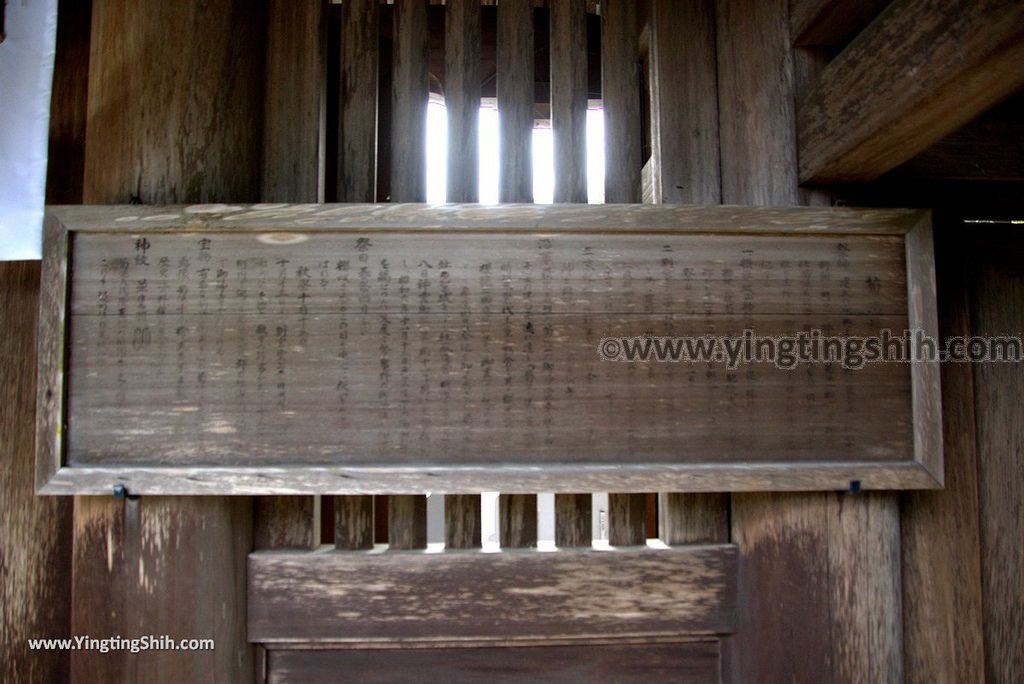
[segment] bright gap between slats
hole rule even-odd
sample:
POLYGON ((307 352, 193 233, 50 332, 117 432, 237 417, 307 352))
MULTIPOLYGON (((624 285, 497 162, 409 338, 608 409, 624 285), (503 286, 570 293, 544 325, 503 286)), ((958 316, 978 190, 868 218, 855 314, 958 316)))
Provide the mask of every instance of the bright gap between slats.
MULTIPOLYGON (((446 203, 447 169, 447 110, 440 100, 432 98, 427 107, 427 203, 437 204, 446 203)), ((484 106, 480 108, 478 123, 479 181, 479 202, 486 204, 498 204, 500 139, 499 134, 499 113, 494 106, 484 106)), ((586 119, 587 175, 588 200, 590 204, 604 204, 604 131, 603 110, 596 108, 589 108, 586 119)), ((532 143, 534 202, 542 204, 552 203, 554 188, 554 153, 552 128, 534 127, 532 143)))

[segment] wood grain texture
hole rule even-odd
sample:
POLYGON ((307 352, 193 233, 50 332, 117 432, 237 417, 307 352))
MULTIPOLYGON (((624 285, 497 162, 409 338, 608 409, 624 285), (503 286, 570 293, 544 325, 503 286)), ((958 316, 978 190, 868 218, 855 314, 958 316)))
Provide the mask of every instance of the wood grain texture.
POLYGON ((46 198, 46 204, 74 204, 82 201, 85 150, 87 98, 92 0, 63 0, 57 3, 58 22, 50 104, 46 198))
POLYGON ((669 545, 711 543, 720 542, 729 538, 729 497, 725 494, 702 494, 664 493, 659 495, 659 539, 669 545))
POLYGON ((445 540, 445 547, 453 549, 472 549, 481 547, 481 495, 448 495, 444 496, 445 540))
POLYGON ((653 0, 651 4, 650 39, 651 138, 653 173, 652 202, 711 204, 721 203, 716 54, 715 3, 708 0, 687 0, 683 2, 653 0))
POLYGON ((592 494, 555 494, 555 543, 558 548, 590 547, 593 541, 592 536, 592 494))
POLYGON ((793 44, 797 46, 825 46, 840 48, 846 45, 866 27, 890 4, 893 0, 792 0, 790 4, 790 25, 793 44))
POLYGON ((531 0, 503 0, 498 7, 497 24, 497 99, 499 114, 500 153, 499 158, 499 202, 533 202, 532 132, 534 123, 534 55, 533 8, 531 0))
POLYGON ((728 204, 777 205, 793 205, 799 203, 797 188, 797 164, 795 134, 794 71, 792 52, 789 46, 787 3, 782 0, 724 0, 716 3, 718 78, 718 104, 720 115, 722 201, 728 204))
POLYGON ((499 541, 501 548, 531 548, 537 546, 538 531, 537 494, 502 494, 499 498, 499 541))
POLYGON ((450 0, 445 6, 445 104, 448 119, 447 184, 447 202, 475 202, 478 198, 478 126, 482 69, 481 64, 481 24, 480 3, 476 0, 450 0))
POLYGON ((536 552, 525 550, 490 553, 450 551, 438 554, 406 553, 255 553, 249 559, 249 639, 264 643, 394 641, 442 644, 446 642, 606 636, 611 629, 619 636, 730 633, 733 623, 735 574, 733 546, 721 545, 662 550, 536 552))
MULTIPOLYGON (((971 364, 945 363, 941 368, 945 487, 942 491, 908 493, 902 497, 900 523, 901 533, 904 670, 908 683, 981 681, 985 680, 978 489, 978 457, 975 440, 973 369, 971 364)), ((953 232, 961 226, 954 224, 937 233, 939 331, 943 337, 971 335, 969 278, 962 259, 972 251, 968 239, 953 232)))
POLYGON ((40 267, 38 262, 4 262, 0 264, 0 319, 4 328, 0 338, 0 378, 5 394, 0 407, 0 510, 4 511, 0 524, 0 679, 7 681, 64 681, 68 676, 69 652, 29 650, 28 639, 70 636, 71 554, 72 500, 65 498, 40 498, 33 495, 34 468, 29 453, 33 450, 36 397, 36 324, 40 309, 40 267))
POLYGON ((427 542, 427 528, 426 495, 389 495, 388 500, 388 544, 392 550, 425 549, 427 542))
MULTIPOLYGON (((890 495, 851 496, 824 494, 796 494, 732 495, 731 534, 740 551, 739 628, 723 647, 724 678, 739 681, 899 681, 903 674, 900 638, 899 547, 898 509, 890 495)), ((789 204, 806 199, 797 189, 794 92, 809 73, 798 74, 790 48, 788 3, 727 0, 717 3, 720 128, 722 151, 723 201, 762 204, 789 204)))
POLYGON ((93 10, 83 202, 89 203, 144 202, 255 201, 259 196, 260 147, 252 142, 261 139, 260 114, 263 108, 265 14, 238 0, 208 7, 199 2, 171 3, 106 0, 94 3, 93 10))
POLYGON ((363 682, 377 683, 430 682, 472 683, 484 680, 501 684, 524 681, 645 683, 650 681, 715 682, 720 680, 718 643, 712 641, 655 644, 614 644, 452 649, 384 650, 279 650, 270 652, 268 683, 273 684, 315 684, 335 682, 340 671, 363 682))
POLYGON ((554 202, 586 203, 588 199, 586 155, 586 112, 588 104, 588 70, 586 8, 585 0, 566 0, 550 4, 550 97, 554 152, 554 202))
POLYGON ((356 495, 334 497, 335 527, 335 547, 340 550, 372 549, 374 544, 374 497, 369 495, 356 495))
POLYGON ((428 62, 427 7, 426 0, 401 0, 394 5, 394 37, 392 63, 391 146, 390 201, 395 202, 424 202, 426 198, 426 110, 428 98, 428 62))
POLYGON ((77 650, 72 653, 72 681, 238 681, 252 677, 253 664, 245 634, 245 584, 244 559, 252 544, 251 501, 244 497, 210 497, 182 499, 151 497, 135 501, 121 501, 108 497, 80 497, 76 499, 73 579, 75 598, 72 614, 72 633, 87 635, 120 635, 127 638, 151 634, 215 639, 216 649, 211 651, 114 651, 104 654, 97 651, 77 650))
POLYGON ((641 157, 641 129, 638 37, 639 33, 637 3, 630 0, 610 0, 602 4, 601 21, 601 75, 605 136, 605 203, 633 203, 641 200, 641 171, 644 161, 641 157))
POLYGON ((324 201, 325 119, 324 79, 326 72, 326 44, 324 28, 323 4, 318 0, 270 0, 267 5, 266 76, 264 102, 262 186, 261 200, 269 202, 320 202, 324 201))
POLYGON ((1024 86, 1024 5, 1014 0, 896 0, 823 71, 818 85, 802 99, 798 120, 800 175, 801 182, 861 182, 874 179, 923 150, 1024 86))
POLYGON ((646 543, 646 494, 610 493, 609 498, 608 526, 609 534, 609 543, 613 546, 640 546, 646 543))
MULTIPOLYGON (((1024 464, 1019 456, 1024 450, 1024 431, 1020 417, 1021 399, 1024 395, 1024 364, 989 362, 974 365, 974 409, 978 458, 978 490, 981 527, 981 553, 983 622, 986 681, 1019 681, 1024 675, 1024 593, 1024 556, 1024 517, 1021 506, 1024 499, 1024 464)), ((1004 231, 979 240, 971 299, 972 334, 986 336, 1017 334, 1024 328, 1024 273, 1021 268, 1024 247, 1016 231, 1004 231)))
POLYGON ((313 549, 320 543, 319 528, 319 513, 316 498, 311 496, 272 496, 256 498, 253 503, 254 507, 253 515, 254 549, 281 549, 285 548, 304 549, 313 549))
POLYGON ((338 134, 339 146, 337 201, 342 202, 373 202, 376 198, 377 157, 378 77, 378 47, 380 38, 378 28, 379 1, 374 0, 349 0, 342 4, 341 17, 340 83, 338 92, 340 117, 338 134))

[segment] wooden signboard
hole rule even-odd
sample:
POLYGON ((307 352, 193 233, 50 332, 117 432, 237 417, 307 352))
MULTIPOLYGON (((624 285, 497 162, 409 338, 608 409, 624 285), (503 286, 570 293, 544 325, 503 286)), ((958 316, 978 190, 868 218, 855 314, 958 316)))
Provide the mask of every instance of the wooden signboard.
POLYGON ((629 340, 794 335, 866 336, 919 329, 936 338, 930 217, 923 211, 655 206, 208 205, 185 207, 60 207, 49 213, 45 248, 37 480, 43 494, 108 493, 119 483, 132 493, 338 493, 800 490, 942 486, 937 363, 874 363, 853 369, 838 363, 802 363, 787 369, 770 362, 628 360, 629 340))

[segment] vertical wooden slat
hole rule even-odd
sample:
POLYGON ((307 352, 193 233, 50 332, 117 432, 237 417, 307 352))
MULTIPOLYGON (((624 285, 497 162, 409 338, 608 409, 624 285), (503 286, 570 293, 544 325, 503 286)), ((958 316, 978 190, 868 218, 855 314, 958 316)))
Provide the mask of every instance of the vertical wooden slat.
POLYGON ((335 548, 351 550, 373 548, 374 540, 374 497, 369 495, 334 496, 335 532, 335 548))
POLYGON ((586 160, 586 121, 588 78, 587 34, 586 25, 586 0, 564 0, 550 5, 550 93, 554 151, 554 202, 559 203, 586 203, 588 199, 586 160))
POLYGON ((602 36, 601 59, 605 138, 605 203, 635 203, 641 200, 641 172, 644 161, 641 157, 641 129, 637 8, 637 3, 632 0, 608 0, 602 4, 602 36))
POLYGON ((568 548, 572 547, 591 546, 592 542, 592 498, 590 494, 555 494, 555 546, 568 548))
MULTIPOLYGON (((851 495, 820 493, 812 494, 732 494, 731 534, 740 551, 738 631, 724 644, 723 661, 727 676, 736 681, 898 681, 903 677, 900 633, 899 532, 898 511, 893 494, 851 495)), ((716 4, 717 51, 723 203, 786 205, 807 199, 798 192, 795 141, 796 70, 790 46, 786 0, 720 0, 716 4)))
POLYGON ((325 121, 324 81, 326 65, 322 4, 319 0, 271 0, 268 4, 268 20, 266 50, 266 89, 265 94, 262 199, 269 202, 323 202, 325 121))
POLYGON ((609 543, 613 546, 631 546, 644 545, 646 541, 646 508, 647 498, 645 494, 634 494, 612 493, 609 496, 609 518, 608 522, 609 536, 609 543))
POLYGON ((650 41, 651 139, 653 162, 658 171, 654 176, 653 202, 673 203, 717 204, 721 202, 714 6, 713 0, 651 0, 650 41))
POLYGON ((533 10, 531 0, 502 0, 498 6, 497 19, 497 95, 500 134, 499 173, 499 202, 533 202, 532 155, 532 132, 534 120, 534 97, 533 10))
POLYGON ((478 126, 481 86, 481 13, 479 0, 449 0, 446 7, 445 74, 445 101, 448 119, 447 183, 447 202, 478 202, 478 126))
MULTIPOLYGON (((263 182, 261 200, 269 202, 324 202, 326 37, 323 3, 318 0, 271 0, 268 4, 264 108, 265 118, 264 127, 263 182)), ((313 548, 320 543, 318 499, 310 496, 275 496, 254 499, 253 531, 255 548, 313 548)))
POLYGON ((729 518, 728 514, 729 498, 728 494, 699 494, 665 493, 659 495, 659 537, 665 544, 674 545, 721 542, 729 540, 729 518))
POLYGON ((449 494, 444 497, 445 529, 445 547, 450 548, 481 548, 481 495, 455 495, 449 494))
MULTIPOLYGON (((1021 407, 1024 402, 1024 367, 1021 363, 987 362, 974 365, 974 394, 977 448, 979 453, 978 492, 981 527, 981 569, 986 680, 992 682, 1018 682, 1024 680, 1024 513, 1024 459, 1024 423, 1021 419, 1021 407)), ((1016 228, 979 240, 972 285, 971 308, 974 335, 1004 335, 1024 328, 1024 269, 1024 244, 1016 228)))
MULTIPOLYGON (((117 203, 134 199, 150 203, 258 201, 262 155, 259 144, 264 107, 266 7, 260 4, 172 3, 144 0, 109 0, 94 4, 91 41, 84 202, 117 203)), ((245 559, 253 544, 251 499, 247 497, 144 497, 137 501, 120 501, 110 497, 77 497, 76 502, 73 576, 72 633, 96 636, 159 634, 215 638, 215 651, 149 651, 120 658, 94 651, 75 650, 71 661, 72 681, 245 681, 254 677, 253 650, 246 637, 245 559)))
POLYGON ((391 152, 390 198, 392 202, 423 202, 426 198, 426 165, 425 156, 426 134, 426 108, 429 94, 428 81, 427 0, 396 0, 393 16, 394 34, 392 69, 391 152))
POLYGON ((427 548, 426 512, 427 500, 425 495, 391 495, 388 499, 389 511, 388 515, 389 533, 388 543, 391 549, 398 550, 427 548))
POLYGON ((76 204, 81 202, 83 185, 87 96, 92 2, 88 0, 61 0, 58 4, 58 22, 51 97, 46 195, 46 204, 76 204))
POLYGON ((505 548, 531 548, 537 546, 537 496, 533 494, 502 494, 499 498, 499 515, 500 547, 505 548))
POLYGON ((337 202, 375 202, 376 193, 377 110, 378 96, 378 13, 379 3, 375 0, 347 0, 342 4, 339 82, 339 148, 337 202))
POLYGON ((0 405, 0 510, 4 511, 0 521, 0 681, 66 681, 68 674, 69 652, 56 650, 29 650, 28 639, 51 635, 70 637, 72 499, 65 497, 39 497, 34 494, 34 450, 36 386, 36 325, 39 308, 40 262, 0 262, 0 373, 0 384, 4 389, 4 398, 0 405))
MULTIPOLYGON (((972 364, 948 363, 941 365, 941 378, 945 483, 944 490, 911 492, 903 496, 901 508, 904 670, 909 683, 985 681, 978 503, 978 455, 976 451, 973 379, 972 364)), ((971 248, 950 230, 938 230, 936 236, 939 329, 941 337, 970 336, 969 285, 963 263, 971 248)))
POLYGON ((253 521, 254 545, 256 549, 290 548, 301 549, 312 549, 320 543, 317 504, 317 498, 312 496, 268 496, 254 498, 254 516, 253 521))

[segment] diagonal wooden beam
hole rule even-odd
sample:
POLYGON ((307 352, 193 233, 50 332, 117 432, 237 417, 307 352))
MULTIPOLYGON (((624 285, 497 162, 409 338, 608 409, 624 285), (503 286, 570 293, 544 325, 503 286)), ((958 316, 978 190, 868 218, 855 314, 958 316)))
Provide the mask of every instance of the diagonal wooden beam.
POLYGON ((824 46, 840 48, 846 45, 872 21, 893 0, 790 0, 790 26, 792 42, 794 46, 824 46))
POLYGON ((907 160, 1024 86, 1024 4, 1016 0, 896 0, 824 70, 818 83, 804 98, 797 115, 800 179, 802 183, 859 182, 871 180, 907 160))

